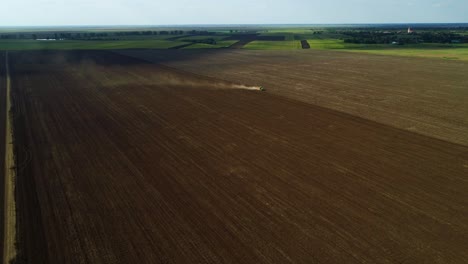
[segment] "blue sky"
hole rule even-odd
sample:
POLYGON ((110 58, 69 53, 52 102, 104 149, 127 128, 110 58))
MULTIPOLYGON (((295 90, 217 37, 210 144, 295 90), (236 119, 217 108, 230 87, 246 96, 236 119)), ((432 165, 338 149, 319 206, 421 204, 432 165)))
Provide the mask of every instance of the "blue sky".
POLYGON ((164 25, 187 24, 305 24, 338 23, 431 23, 468 22, 468 0, 338 0, 233 0, 229 1, 213 0, 177 0, 169 1, 147 0, 0 0, 0 6, 3 12, 0 18, 0 26, 33 26, 56 25, 164 25))

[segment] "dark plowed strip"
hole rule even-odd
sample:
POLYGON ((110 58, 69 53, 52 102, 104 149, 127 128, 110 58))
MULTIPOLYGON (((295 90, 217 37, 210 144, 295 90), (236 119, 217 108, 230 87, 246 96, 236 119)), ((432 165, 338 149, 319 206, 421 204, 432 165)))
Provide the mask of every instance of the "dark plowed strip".
POLYGON ((301 40, 302 49, 310 49, 310 45, 307 40, 301 40))
POLYGON ((175 41, 182 38, 185 38, 193 36, 198 36, 194 34, 189 34, 187 35, 181 35, 173 37, 168 38, 165 40, 174 41, 175 41))
POLYGON ((181 49, 192 45, 195 43, 188 43, 186 44, 185 44, 169 48, 170 49, 181 49))
POLYGON ((254 40, 241 40, 235 43, 230 46, 229 47, 229 48, 234 49, 242 49, 244 46, 253 41, 254 40))

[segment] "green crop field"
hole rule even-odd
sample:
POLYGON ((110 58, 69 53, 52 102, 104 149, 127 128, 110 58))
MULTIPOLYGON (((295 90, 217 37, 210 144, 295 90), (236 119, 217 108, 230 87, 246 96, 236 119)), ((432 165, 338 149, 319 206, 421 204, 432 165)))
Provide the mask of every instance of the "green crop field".
POLYGON ((346 43, 345 44, 343 40, 335 39, 308 39, 308 40, 309 45, 310 43, 311 49, 347 49, 366 48, 364 47, 369 46, 371 45, 360 44, 346 43))
POLYGON ((337 50, 353 52, 359 52, 384 55, 397 56, 425 57, 446 59, 459 60, 468 60, 468 44, 416 44, 402 45, 376 44, 362 44, 346 43, 342 40, 334 39, 326 39, 322 40, 318 39, 313 39, 308 41, 312 49, 331 50, 337 50))
POLYGON ((335 33, 324 31, 317 30, 317 31, 312 30, 300 29, 292 29, 290 30, 285 29, 281 30, 272 30, 264 31, 260 32, 260 36, 282 36, 287 40, 292 40, 315 39, 333 39, 338 40, 338 39, 343 37, 343 35, 335 33), (315 35, 314 32, 319 32, 319 34, 315 33, 315 35))
POLYGON ((301 43, 300 41, 296 41, 292 40, 294 41, 255 41, 248 43, 245 47, 244 45, 244 49, 267 50, 274 50, 295 49, 302 49, 301 43))
MULTIPOLYGON (((54 28, 36 29, 19 28, 15 29, 7 28, 0 28, 0 50, 64 50, 87 49, 166 49, 196 42, 206 42, 193 44, 183 49, 206 49, 227 48, 243 38, 244 34, 258 34, 258 39, 247 44, 242 48, 254 50, 292 50, 303 49, 299 40, 307 40, 312 50, 333 50, 351 52, 359 52, 382 55, 397 56, 426 57, 455 60, 468 60, 468 44, 449 44, 427 43, 416 44, 417 40, 403 45, 379 44, 355 44, 365 42, 345 43, 344 39, 350 40, 350 36, 355 36, 361 31, 356 29, 342 28, 331 29, 327 28, 288 28, 284 27, 276 28, 226 29, 209 29, 205 31, 186 30, 176 34, 169 32, 170 28, 145 27, 141 28, 126 27, 122 28, 54 28), (65 36, 68 40, 52 41, 45 41, 33 40, 33 38, 56 37, 62 32, 72 32, 70 36, 65 36), (278 40, 264 40, 266 37, 283 37, 278 40), (161 30, 147 35, 143 30, 161 30), (211 42, 216 44, 207 44, 211 42), (232 40, 224 40, 228 38, 232 40)), ((396 38, 404 42, 413 40, 419 35, 409 35, 402 31, 396 38)), ((456 30, 461 37, 468 33, 463 30, 456 30)), ((434 31, 432 36, 437 36, 438 31, 434 31)), ((362 41, 363 35, 360 35, 362 41)))
POLYGON ((217 43, 213 45, 209 44, 201 43, 196 43, 187 47, 183 48, 186 49, 205 49, 222 48, 226 48, 237 42, 237 40, 225 40, 223 41, 217 41, 217 43))
MULTIPOLYGON (((112 36, 107 40, 111 41, 130 40, 164 40, 172 38, 177 36, 171 35, 129 35, 127 36, 119 36, 115 37, 118 38, 115 40, 111 38, 113 38, 112 36)), ((183 37, 183 35, 179 36, 176 37, 183 37)))
POLYGON ((210 39, 218 40, 222 40, 228 37, 226 34, 225 36, 219 35, 206 35, 201 36, 189 36, 177 39, 180 41, 198 41, 210 39))
POLYGON ((76 41, 72 40, 56 41, 21 40, 2 40, 0 43, 0 50, 63 50, 86 49, 129 49, 131 48, 164 49, 182 45, 186 42, 160 40, 137 40, 97 41, 76 41))
POLYGON ((382 55, 399 56, 424 57, 429 58, 436 58, 452 60, 468 60, 468 45, 463 46, 461 45, 457 47, 437 48, 419 48, 415 47, 395 48, 369 49, 343 49, 343 51, 356 52, 360 52, 374 54, 382 55))

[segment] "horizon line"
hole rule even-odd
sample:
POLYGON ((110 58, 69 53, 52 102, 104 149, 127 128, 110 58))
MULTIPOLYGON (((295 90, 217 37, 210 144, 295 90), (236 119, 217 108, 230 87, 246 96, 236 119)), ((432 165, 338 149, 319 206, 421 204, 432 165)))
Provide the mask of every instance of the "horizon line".
POLYGON ((419 25, 423 24, 438 25, 463 24, 468 24, 468 22, 385 22, 381 23, 377 22, 362 22, 358 23, 241 23, 219 24, 214 23, 206 24, 74 24, 52 25, 0 25, 0 28, 31 27, 29 28, 48 27, 130 27, 134 26, 149 27, 168 27, 173 26, 177 27, 190 26, 304 26, 337 25, 405 25, 410 24, 419 25))

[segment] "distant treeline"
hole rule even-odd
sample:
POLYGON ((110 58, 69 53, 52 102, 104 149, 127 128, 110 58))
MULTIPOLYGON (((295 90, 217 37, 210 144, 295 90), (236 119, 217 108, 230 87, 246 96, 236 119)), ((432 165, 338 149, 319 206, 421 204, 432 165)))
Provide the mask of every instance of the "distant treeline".
POLYGON ((431 43, 468 43, 468 36, 461 35, 456 33, 448 32, 417 32, 408 34, 406 31, 393 32, 371 31, 342 31, 341 34, 345 35, 344 41, 345 43, 368 44, 389 44, 393 43, 404 44, 431 43))
POLYGON ((177 30, 170 31, 132 31, 110 32, 60 32, 56 33, 52 32, 44 33, 45 32, 37 33, 16 33, 4 34, 0 35, 0 39, 58 39, 81 40, 115 40, 124 39, 130 36, 144 36, 167 35, 175 35, 173 36, 182 35, 213 35, 213 32, 194 30, 187 31, 177 30))

